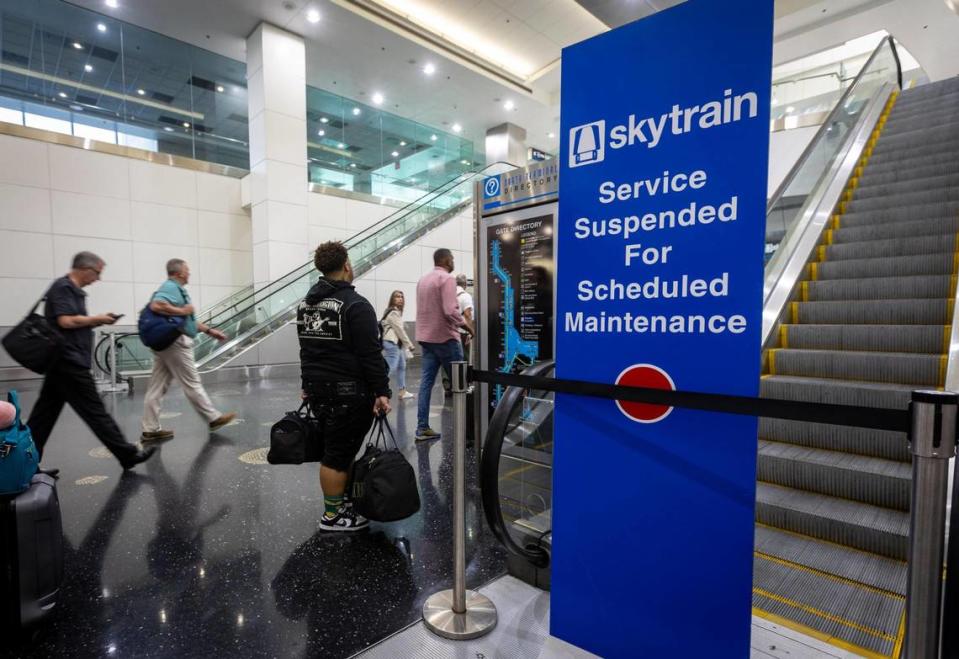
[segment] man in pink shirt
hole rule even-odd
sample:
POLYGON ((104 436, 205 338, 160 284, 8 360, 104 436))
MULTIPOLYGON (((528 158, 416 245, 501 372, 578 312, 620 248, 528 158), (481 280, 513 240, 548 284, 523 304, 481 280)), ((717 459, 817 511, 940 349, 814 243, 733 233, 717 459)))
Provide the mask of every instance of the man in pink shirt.
POLYGON ((462 326, 470 332, 460 312, 456 292, 456 282, 451 273, 454 268, 454 259, 450 249, 440 248, 433 253, 434 269, 419 280, 416 291, 417 310, 416 315, 416 338, 422 349, 423 356, 422 375, 419 394, 415 440, 420 441, 439 438, 440 434, 429 427, 430 398, 440 366, 449 374, 451 362, 464 359, 459 330, 462 326))

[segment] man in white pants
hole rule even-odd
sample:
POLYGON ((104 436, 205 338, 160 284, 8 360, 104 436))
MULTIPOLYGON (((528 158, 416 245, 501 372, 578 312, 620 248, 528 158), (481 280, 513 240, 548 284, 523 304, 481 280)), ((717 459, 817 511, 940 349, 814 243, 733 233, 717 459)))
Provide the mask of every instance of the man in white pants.
POLYGON ((154 354, 154 365, 145 398, 141 441, 159 441, 174 437, 173 431, 162 429, 159 419, 162 399, 174 379, 180 382, 189 401, 209 425, 210 431, 216 431, 235 419, 236 413, 223 414, 215 409, 204 389, 196 367, 193 352, 193 339, 201 331, 220 341, 226 340, 226 334, 196 321, 194 308, 184 287, 189 281, 190 272, 188 264, 181 259, 170 259, 166 265, 168 278, 153 296, 150 306, 152 312, 163 315, 184 317, 181 336, 169 347, 154 354))

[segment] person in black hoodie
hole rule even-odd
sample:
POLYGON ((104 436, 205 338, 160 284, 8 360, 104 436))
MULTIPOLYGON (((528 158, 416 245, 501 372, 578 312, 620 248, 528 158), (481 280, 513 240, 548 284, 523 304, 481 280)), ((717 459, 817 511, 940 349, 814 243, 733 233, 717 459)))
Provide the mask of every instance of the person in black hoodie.
POLYGON ((318 419, 325 446, 320 473, 325 511, 320 523, 321 530, 351 532, 367 527, 368 521, 356 513, 344 496, 351 464, 376 416, 390 412, 390 393, 387 366, 383 357, 376 312, 371 304, 356 292, 352 284, 354 273, 345 247, 339 242, 325 242, 315 250, 314 265, 322 275, 297 308, 297 330, 299 341, 303 391, 318 419))

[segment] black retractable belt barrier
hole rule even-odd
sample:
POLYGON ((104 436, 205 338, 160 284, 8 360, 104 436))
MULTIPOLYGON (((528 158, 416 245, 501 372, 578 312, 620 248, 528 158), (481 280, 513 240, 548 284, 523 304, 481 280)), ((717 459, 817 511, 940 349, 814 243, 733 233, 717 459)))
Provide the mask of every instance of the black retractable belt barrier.
POLYGON ((491 371, 471 369, 471 379, 478 382, 633 402, 663 405, 707 411, 859 427, 898 432, 908 432, 910 425, 909 410, 903 410, 740 396, 667 390, 513 374, 491 371))

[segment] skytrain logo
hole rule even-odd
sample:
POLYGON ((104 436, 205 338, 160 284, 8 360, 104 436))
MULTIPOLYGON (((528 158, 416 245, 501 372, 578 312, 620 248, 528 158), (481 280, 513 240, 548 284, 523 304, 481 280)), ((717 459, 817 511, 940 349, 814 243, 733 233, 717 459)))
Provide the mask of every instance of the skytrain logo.
POLYGON ((602 162, 605 157, 605 119, 575 127, 570 130, 569 157, 569 168, 602 162))

